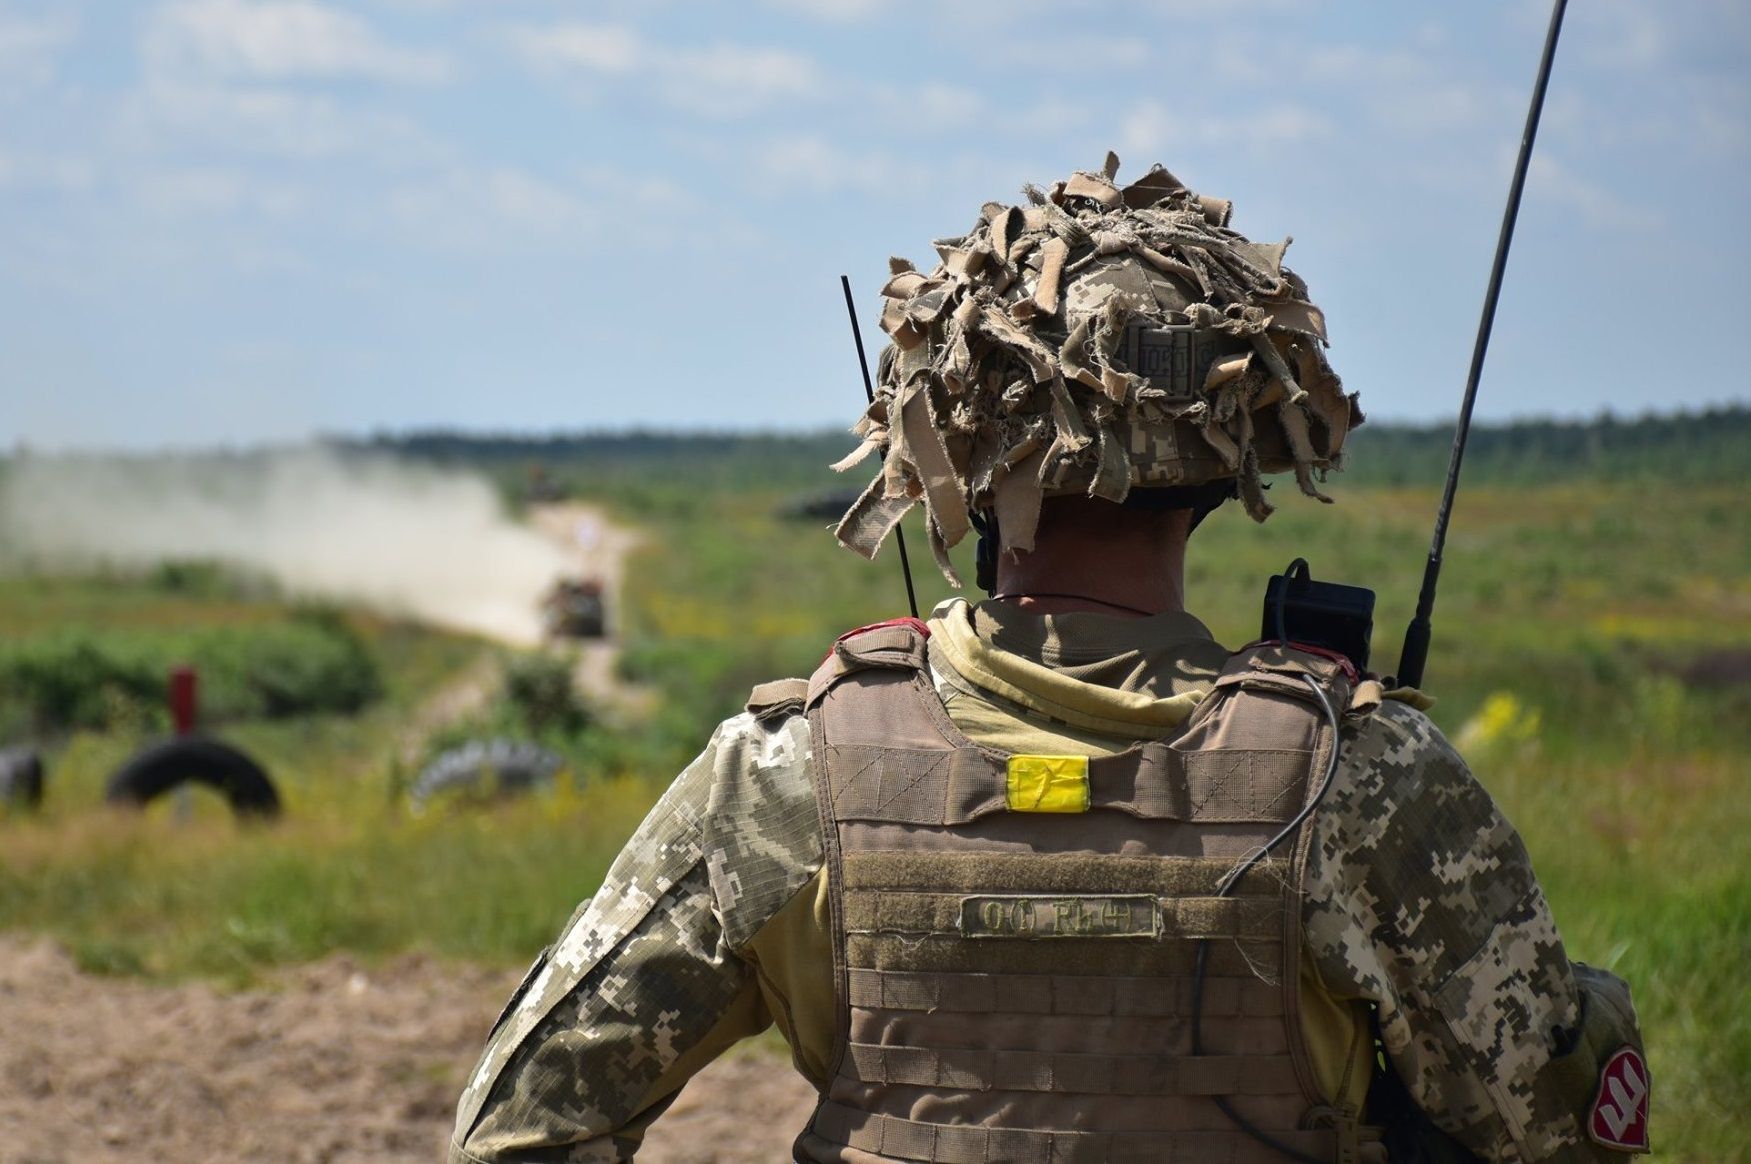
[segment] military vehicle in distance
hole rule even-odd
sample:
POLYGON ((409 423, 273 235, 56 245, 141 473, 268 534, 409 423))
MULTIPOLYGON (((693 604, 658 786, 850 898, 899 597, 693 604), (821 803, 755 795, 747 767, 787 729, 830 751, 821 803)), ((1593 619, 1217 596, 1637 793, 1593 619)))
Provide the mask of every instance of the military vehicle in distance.
POLYGON ((592 578, 560 578, 542 601, 544 628, 549 638, 601 638, 607 633, 606 600, 605 588, 600 580, 592 578))

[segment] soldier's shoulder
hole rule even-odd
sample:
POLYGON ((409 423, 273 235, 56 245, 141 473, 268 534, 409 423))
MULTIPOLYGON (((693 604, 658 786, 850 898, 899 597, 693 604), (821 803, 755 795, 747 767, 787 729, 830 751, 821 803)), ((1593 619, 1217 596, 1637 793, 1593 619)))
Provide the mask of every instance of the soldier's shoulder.
POLYGON ((1497 815, 1492 801, 1459 754, 1424 711, 1406 702, 1383 700, 1361 713, 1345 717, 1339 770, 1321 806, 1317 828, 1330 846, 1361 849, 1387 844, 1389 838, 1418 836, 1428 825, 1429 813, 1438 807, 1443 814, 1457 814, 1481 828, 1491 825, 1497 815))
POLYGON ((1383 777, 1414 770, 1435 779, 1443 776, 1470 778, 1462 758, 1428 715, 1429 700, 1408 700, 1389 696, 1369 702, 1361 712, 1346 717, 1344 749, 1349 768, 1383 777))
POLYGON ((750 782, 773 786, 772 791, 780 792, 808 776, 810 762, 809 727, 804 712, 808 681, 796 679, 782 679, 754 686, 741 712, 721 722, 713 735, 710 747, 718 785, 750 782))
POLYGON ((747 796, 788 801, 799 798, 812 802, 812 752, 809 727, 800 698, 787 697, 779 702, 757 704, 752 701, 744 711, 722 722, 714 733, 710 749, 714 775, 710 809, 714 812, 726 811, 747 796))
POLYGON ((819 870, 823 859, 822 830, 816 804, 810 731, 795 680, 758 686, 745 711, 721 724, 714 738, 713 777, 704 823, 706 867, 731 948, 743 946, 778 909, 819 870))

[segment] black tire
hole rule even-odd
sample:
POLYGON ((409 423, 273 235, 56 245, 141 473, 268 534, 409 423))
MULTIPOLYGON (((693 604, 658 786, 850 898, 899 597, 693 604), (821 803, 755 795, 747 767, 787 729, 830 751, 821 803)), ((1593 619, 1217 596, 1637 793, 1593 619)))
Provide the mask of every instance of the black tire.
POLYGON ((538 744, 504 739, 472 740, 441 753, 421 770, 410 789, 410 798, 417 807, 440 795, 462 793, 474 798, 501 797, 523 793, 551 784, 565 762, 561 756, 538 744))
POLYGON ((187 782, 202 784, 222 794, 239 818, 269 819, 281 813, 280 798, 266 771, 246 754, 220 741, 201 737, 181 737, 154 744, 134 756, 111 776, 106 789, 106 801, 114 805, 141 807, 166 792, 187 782))
POLYGON ((39 755, 31 748, 21 745, 0 749, 0 809, 13 809, 33 811, 40 807, 43 797, 45 780, 43 764, 39 755))

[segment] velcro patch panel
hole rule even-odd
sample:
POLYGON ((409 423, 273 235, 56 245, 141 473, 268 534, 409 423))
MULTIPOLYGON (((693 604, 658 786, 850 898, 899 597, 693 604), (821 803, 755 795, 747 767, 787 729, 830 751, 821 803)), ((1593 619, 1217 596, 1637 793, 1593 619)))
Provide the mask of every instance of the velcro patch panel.
POLYGON ((1160 901, 1151 895, 1097 895, 1051 896, 991 895, 963 897, 960 903, 959 931, 968 938, 1042 938, 1157 937, 1162 931, 1160 901))

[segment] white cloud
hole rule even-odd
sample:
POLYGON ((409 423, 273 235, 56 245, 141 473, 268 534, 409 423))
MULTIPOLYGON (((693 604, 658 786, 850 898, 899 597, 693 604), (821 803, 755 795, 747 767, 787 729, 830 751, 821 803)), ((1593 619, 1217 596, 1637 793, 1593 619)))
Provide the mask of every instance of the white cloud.
POLYGON ((725 44, 676 53, 660 71, 659 94, 671 103, 699 114, 714 116, 737 116, 756 111, 784 99, 806 97, 822 87, 818 71, 811 59, 782 49, 725 44))
MULTIPOLYGON (((604 166, 587 166, 577 170, 577 179, 581 188, 603 204, 612 207, 616 215, 643 215, 686 214, 705 209, 707 204, 675 181, 647 173, 623 171, 604 166)), ((713 212, 721 214, 721 207, 712 207, 713 212)))
MULTIPOLYGON (((1093 108, 1087 103, 1062 96, 1048 96, 1030 104, 994 108, 988 123, 1015 137, 1034 141, 1095 140, 1094 150, 1104 156, 1106 141, 1115 132, 1104 110, 1093 108)), ((1097 159, 1088 165, 1099 164, 1097 159)))
POLYGON ((578 190, 511 166, 491 167, 457 167, 433 179, 404 184, 387 195, 387 213, 415 244, 433 250, 501 252, 514 246, 536 244, 545 249, 555 246, 584 246, 598 242, 606 221, 578 190))
POLYGON ((77 32, 74 22, 65 16, 36 18, 17 16, 0 11, 0 97, 24 92, 45 84, 53 78, 61 52, 71 43, 77 32))
MULTIPOLYGON (((1509 112, 1505 91, 1429 78, 1423 85, 1410 85, 1381 94, 1381 98, 1371 103, 1375 114, 1381 124, 1409 136, 1432 134, 1448 135, 1456 131, 1491 124, 1496 114, 1509 112)), ((1513 125, 1512 120, 1498 121, 1501 126, 1513 125)))
POLYGON ((812 96, 825 88, 819 69, 809 57, 781 48, 723 43, 696 47, 651 46, 634 30, 624 26, 570 23, 542 27, 524 26, 507 30, 506 39, 513 51, 533 67, 547 74, 589 79, 599 77, 632 78, 644 84, 660 100, 673 107, 708 118, 739 118, 784 101, 812 96))
POLYGON ((934 81, 908 86, 882 84, 871 87, 865 103, 880 111, 881 119, 891 124, 905 125, 914 133, 958 133, 977 126, 990 126, 1006 119, 993 115, 983 95, 969 89, 934 81))
POLYGON ((1751 85, 1738 78, 1720 78, 1701 83, 1696 87, 1701 98, 1694 107, 1695 120, 1693 141, 1706 153, 1717 156, 1741 156, 1751 153, 1751 105, 1751 85))
POLYGON ((768 7, 793 12, 813 18, 836 22, 851 22, 860 20, 888 6, 885 0, 768 0, 768 7))
POLYGON ((1330 138, 1336 128, 1327 116, 1309 107, 1296 104, 1267 105, 1251 111, 1219 114, 1186 106, 1170 107, 1157 102, 1143 102, 1119 124, 1120 153, 1155 158, 1171 151, 1176 146, 1203 145, 1229 145, 1237 148, 1256 150, 1330 138))
POLYGON ((88 159, 69 154, 29 152, 8 152, 0 147, 0 189, 34 189, 66 194, 88 191, 94 186, 97 176, 94 164, 88 159))
POLYGON ((747 177, 770 194, 830 194, 848 190, 868 194, 893 193, 905 187, 918 187, 926 181, 925 175, 878 151, 849 151, 816 134, 800 134, 772 138, 755 147, 748 158, 747 177))
POLYGON ((252 213, 271 218, 286 218, 303 209, 305 200, 300 192, 289 184, 267 180, 245 171, 207 166, 188 166, 148 170, 133 180, 142 204, 156 213, 174 217, 187 216, 204 219, 223 214, 252 213))
POLYGON ((1630 227, 1652 234, 1668 225, 1666 214, 1659 205, 1650 201, 1631 201, 1607 185, 1589 179, 1547 153, 1535 153, 1531 161, 1527 187, 1529 196, 1558 203, 1576 213, 1588 226, 1602 230, 1615 230, 1630 227))
POLYGON ((638 33, 626 26, 572 23, 547 27, 519 27, 508 30, 506 38, 515 51, 532 64, 547 70, 581 69, 591 72, 616 74, 629 72, 639 67, 646 57, 645 47, 638 33))
POLYGON ((1673 41, 1670 13, 1636 0, 1594 0, 1580 16, 1578 34, 1580 56, 1592 65, 1635 70, 1653 69, 1664 63, 1672 55, 1673 41))
POLYGON ((365 156, 380 164, 400 164, 429 157, 438 149, 418 126, 404 119, 325 96, 268 88, 179 82, 155 78, 136 97, 124 117, 125 140, 149 153, 165 135, 246 154, 273 156, 306 161, 343 156, 365 156))
POLYGON ((430 83, 445 80, 451 72, 447 59, 438 53, 406 49, 386 43, 358 16, 306 0, 177 0, 157 12, 146 34, 146 57, 155 70, 183 77, 194 71, 210 77, 251 81, 358 78, 390 82, 430 83))
POLYGON ((1073 78, 1075 70, 1105 70, 1133 68, 1161 60, 1161 45, 1157 40, 1140 32, 1130 35, 1077 32, 1046 38, 1025 22, 1017 22, 1004 29, 1004 35, 993 55, 1008 67, 1051 70, 1047 75, 1073 78))
POLYGON ((1219 41, 1210 54, 1216 74, 1232 86, 1253 92, 1262 103, 1270 92, 1294 91, 1301 105, 1331 109, 1348 105, 1370 124, 1406 135, 1450 134, 1455 131, 1495 125, 1505 115, 1511 122, 1516 109, 1523 109, 1524 94, 1472 73, 1456 77, 1444 29, 1427 25, 1414 33, 1413 43, 1393 48, 1349 43, 1279 46, 1267 51, 1240 37, 1219 41))

